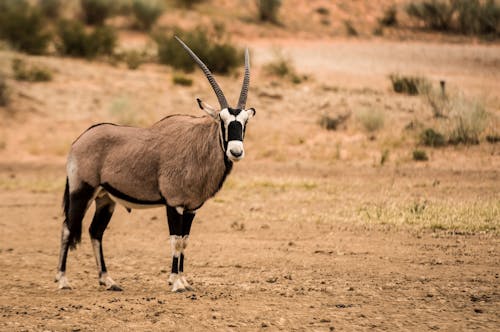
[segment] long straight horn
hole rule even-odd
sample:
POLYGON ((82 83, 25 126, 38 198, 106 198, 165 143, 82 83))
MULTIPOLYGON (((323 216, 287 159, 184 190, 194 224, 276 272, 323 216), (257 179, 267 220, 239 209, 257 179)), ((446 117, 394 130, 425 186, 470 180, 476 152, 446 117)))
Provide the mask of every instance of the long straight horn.
POLYGON ((175 38, 182 46, 195 61, 197 63, 204 73, 212 87, 218 99, 220 105, 222 109, 228 108, 228 104, 226 99, 221 89, 210 71, 207 67, 198 57, 181 39, 174 35, 175 38))
POLYGON ((246 48, 245 51, 245 70, 243 82, 237 108, 240 109, 244 109, 245 107, 248 93, 250 78, 250 72, 249 53, 248 48, 246 48))

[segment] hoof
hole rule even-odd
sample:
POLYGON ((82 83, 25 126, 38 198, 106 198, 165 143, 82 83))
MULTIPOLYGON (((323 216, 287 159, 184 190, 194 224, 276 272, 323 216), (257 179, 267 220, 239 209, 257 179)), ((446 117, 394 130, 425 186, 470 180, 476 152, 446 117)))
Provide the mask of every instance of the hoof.
POLYGON ((106 290, 113 291, 122 291, 122 288, 116 284, 112 278, 106 274, 102 274, 99 279, 99 285, 106 286, 106 290))
POLYGON ((178 293, 186 291, 186 289, 184 285, 180 279, 181 278, 177 278, 174 282, 173 285, 172 292, 174 292, 178 293))
POLYGON ((111 291, 122 291, 123 289, 119 286, 115 284, 112 285, 106 288, 106 290, 111 291))
POLYGON ((58 281, 58 289, 63 290, 70 290, 72 289, 66 277, 65 276, 61 276, 58 281))
POLYGON ((193 289, 191 285, 187 282, 186 278, 182 275, 181 274, 180 279, 184 286, 185 290, 190 291, 194 290, 193 289))

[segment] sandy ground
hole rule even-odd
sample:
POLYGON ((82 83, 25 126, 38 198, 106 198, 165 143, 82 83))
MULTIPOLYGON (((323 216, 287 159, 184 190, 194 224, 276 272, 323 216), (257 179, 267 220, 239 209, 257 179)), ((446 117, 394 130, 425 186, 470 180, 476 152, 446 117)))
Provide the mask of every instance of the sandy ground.
MULTIPOLYGON (((307 181, 316 181, 326 187, 311 190, 298 182, 282 188, 275 183, 241 187, 238 178, 252 178, 257 174, 279 179, 282 169, 261 165, 237 168, 226 188, 200 211, 194 224, 187 256, 187 272, 195 291, 179 294, 171 293, 167 284, 169 260, 168 232, 163 209, 127 212, 118 208, 105 236, 105 251, 111 276, 124 288, 124 292, 108 292, 98 286, 90 242, 85 235, 78 250, 70 253, 68 272, 73 291, 57 291, 53 279, 57 262, 60 226, 60 193, 35 193, 23 191, 4 191, 0 194, 1 260, 0 330, 115 330, 132 329, 155 330, 244 330, 267 329, 330 331, 335 330, 496 330, 500 323, 499 262, 499 238, 489 233, 461 235, 365 222, 354 212, 358 207, 352 200, 352 192, 364 189, 358 200, 375 200, 380 190, 395 195, 409 189, 418 195, 419 183, 434 181, 436 176, 444 183, 462 183, 468 186, 484 176, 492 177, 498 185, 498 172, 447 174, 442 172, 424 171, 393 179, 394 172, 374 169, 334 169, 328 176, 306 166, 300 171, 312 174, 307 181), (339 186, 345 194, 329 190, 339 186)), ((7 173, 30 177, 46 176, 50 178, 62 175, 61 165, 44 165, 18 171, 12 164, 10 169, 3 167, 1 175, 7 173)), ((477 190, 495 195, 496 186, 481 185, 477 190)), ((429 196, 437 197, 447 194, 444 185, 429 196)), ((83 225, 88 228, 88 215, 83 225)))
MULTIPOLYGON (((57 330, 284 330, 302 331, 399 330, 492 331, 500 329, 500 250, 498 233, 500 225, 500 162, 498 146, 484 143, 478 146, 428 150, 430 162, 418 164, 410 159, 416 136, 403 129, 412 120, 432 121, 420 99, 396 95, 389 90, 387 75, 395 71, 425 75, 435 79, 447 78, 451 86, 472 95, 484 94, 488 111, 498 115, 500 101, 498 92, 500 53, 496 46, 382 42, 376 41, 355 42, 342 40, 332 43, 319 41, 301 44, 262 41, 253 46, 256 73, 249 101, 258 111, 246 137, 247 158, 238 165, 221 192, 200 210, 194 223, 187 255, 186 271, 195 291, 173 295, 167 283, 170 260, 168 232, 163 209, 127 212, 119 207, 103 240, 110 275, 124 288, 124 292, 109 292, 99 287, 90 241, 84 234, 81 246, 69 255, 68 274, 73 291, 57 291, 54 282, 61 223, 60 203, 64 181, 64 157, 71 140, 93 122, 108 121, 145 125, 170 113, 198 114, 193 100, 197 95, 213 101, 208 85, 202 79, 189 89, 170 84, 171 70, 150 64, 134 72, 104 64, 67 59, 42 58, 36 59, 58 69, 53 82, 38 85, 11 81, 15 89, 16 115, 2 118, 0 173, 0 331, 57 330), (353 115, 346 128, 333 133, 319 128, 317 118, 324 112, 343 112, 372 106, 386 111, 386 128, 373 140, 360 130, 353 115), (260 74, 260 66, 270 59, 276 43, 295 61, 298 72, 312 74, 312 79, 298 86, 269 79, 260 74), (381 152, 390 149, 388 163, 380 165, 381 152)), ((232 76, 220 79, 229 96, 237 96, 239 85, 232 76)), ((1 52, 0 64, 8 63, 11 53, 1 52)), ((84 230, 88 227, 92 209, 84 221, 84 230)))

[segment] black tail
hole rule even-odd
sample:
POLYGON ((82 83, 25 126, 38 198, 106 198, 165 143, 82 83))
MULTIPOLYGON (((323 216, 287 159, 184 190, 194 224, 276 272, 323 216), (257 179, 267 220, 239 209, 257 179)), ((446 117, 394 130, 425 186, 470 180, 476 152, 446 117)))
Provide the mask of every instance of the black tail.
POLYGON ((68 218, 69 212, 69 206, 70 202, 69 197, 69 181, 67 177, 66 179, 66 183, 65 188, 62 205, 64 215, 65 219, 65 223, 68 218))
POLYGON ((66 184, 63 199, 62 206, 65 219, 64 223, 67 227, 70 233, 69 235, 68 242, 69 248, 73 250, 79 244, 81 240, 82 226, 82 220, 83 216, 80 218, 70 211, 70 206, 71 202, 69 188, 69 182, 67 177, 66 179, 66 184))

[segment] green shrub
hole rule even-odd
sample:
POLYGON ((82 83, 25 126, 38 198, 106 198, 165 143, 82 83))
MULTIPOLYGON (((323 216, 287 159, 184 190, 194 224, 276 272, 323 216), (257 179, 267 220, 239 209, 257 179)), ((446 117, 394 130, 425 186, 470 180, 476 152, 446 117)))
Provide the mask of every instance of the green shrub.
POLYGON ((491 135, 487 135, 486 138, 487 142, 491 143, 492 144, 499 143, 500 141, 500 135, 498 134, 489 134, 491 135))
POLYGON ((14 75, 15 79, 21 81, 39 82, 52 81, 52 72, 48 68, 37 65, 28 65, 25 61, 15 58, 12 62, 12 68, 14 75))
POLYGON ((485 109, 483 103, 478 100, 469 100, 461 96, 455 98, 452 111, 450 115, 450 123, 449 144, 479 144, 479 140, 480 136, 485 129, 487 124, 488 114, 485 109))
POLYGON ((164 11, 164 7, 162 1, 140 0, 134 0, 131 9, 137 23, 138 28, 148 31, 153 26, 164 11))
POLYGON ((132 70, 138 69, 141 65, 147 61, 147 56, 145 52, 145 51, 132 50, 128 50, 123 52, 118 55, 117 55, 119 59, 120 60, 126 63, 127 67, 132 70))
POLYGON ((358 36, 358 32, 356 28, 354 27, 353 23, 349 20, 345 20, 343 23, 347 33, 350 36, 358 36))
POLYGON ((417 95, 425 92, 429 90, 430 84, 428 80, 423 77, 415 76, 404 76, 397 74, 392 74, 388 77, 391 81, 393 89, 397 93, 402 93, 410 95, 417 95))
POLYGON ((40 9, 40 10, 44 16, 51 19, 55 19, 59 17, 62 6, 62 1, 60 0, 38 0, 37 2, 40 9))
POLYGON ((468 34, 494 34, 500 32, 500 5, 493 0, 482 1, 476 0, 455 0, 455 7, 458 13, 458 28, 461 33, 468 34))
POLYGON ((38 8, 30 6, 28 2, 24 0, 4 0, 0 2, 0 39, 6 40, 17 50, 31 54, 44 54, 51 39, 51 36, 45 28, 46 23, 44 17, 38 8))
POLYGON ((266 75, 273 76, 284 79, 289 79, 292 83, 297 84, 301 83, 303 80, 307 80, 309 78, 305 75, 300 75, 297 73, 292 60, 285 56, 281 52, 277 51, 275 55, 275 59, 268 63, 263 66, 263 70, 266 75))
POLYGON ((441 30, 445 31, 450 29, 454 12, 454 7, 451 1, 447 0, 424 0, 417 3, 411 3, 405 8, 408 15, 422 21, 426 27, 435 30, 441 30))
POLYGON ((328 130, 336 130, 350 117, 351 113, 347 113, 347 114, 333 116, 333 115, 324 114, 320 117, 319 124, 322 128, 324 128, 328 130))
POLYGON ((428 128, 423 131, 422 132, 420 136, 420 143, 426 146, 435 147, 441 147, 446 145, 446 141, 444 136, 440 133, 431 128, 428 128))
POLYGON ((423 22, 426 27, 435 30, 450 31, 454 31, 465 34, 500 34, 500 4, 495 0, 424 0, 417 3, 410 3, 406 8, 407 14, 423 22))
POLYGON ((489 0, 480 8, 478 17, 479 23, 479 29, 480 33, 485 34, 493 33, 500 34, 500 4, 494 0, 489 0))
POLYGON ((413 160, 418 161, 426 161, 429 159, 426 152, 423 150, 415 149, 413 152, 413 160))
POLYGON ((106 19, 111 16, 114 15, 116 10, 115 3, 113 0, 80 0, 80 4, 82 11, 83 16, 85 23, 92 25, 103 25, 106 19))
POLYGON ((276 59, 264 65, 263 69, 265 73, 272 76, 276 76, 282 78, 295 74, 295 70, 290 60, 282 56, 278 56, 276 59))
MULTIPOLYGON (((177 31, 175 34, 179 36, 198 56, 207 66, 212 72, 227 73, 233 69, 241 65, 243 61, 243 52, 235 47, 227 41, 223 41, 223 38, 210 38, 204 28, 197 28, 190 31, 177 31)), ((173 37, 174 33, 170 35, 156 35, 154 38, 158 47, 158 56, 160 63, 172 66, 176 69, 180 69, 189 72, 194 70, 196 64, 181 46, 173 37)))
POLYGON ((9 101, 9 90, 3 74, 1 72, 0 74, 0 106, 4 106, 8 105, 9 101))
POLYGON ((177 85, 186 86, 191 86, 193 82, 194 81, 190 78, 181 74, 174 74, 173 79, 173 83, 177 85))
POLYGON ((281 0, 256 0, 257 2, 259 18, 261 21, 265 21, 273 23, 278 23, 278 13, 281 6, 282 2, 281 0))
POLYGON ((374 109, 366 109, 357 113, 357 119, 362 125, 365 130, 371 133, 376 131, 380 129, 384 126, 385 119, 384 117, 384 113, 378 110, 374 109))
POLYGON ((236 47, 231 44, 227 42, 213 42, 213 44, 206 55, 206 63, 213 72, 228 73, 230 70, 239 66, 243 63, 244 59, 244 55, 242 51, 237 49, 236 47))
POLYGON ((398 22, 397 19, 397 9, 395 5, 393 5, 389 7, 384 11, 384 15, 378 20, 380 25, 383 26, 396 26, 398 22))
POLYGON ((56 46, 60 54, 69 56, 78 57, 93 58, 99 55, 112 55, 117 41, 117 37, 113 28, 106 26, 97 27, 90 32, 86 32, 85 27, 82 23, 75 21, 64 20, 59 22, 58 27, 58 34, 59 40, 56 46))

